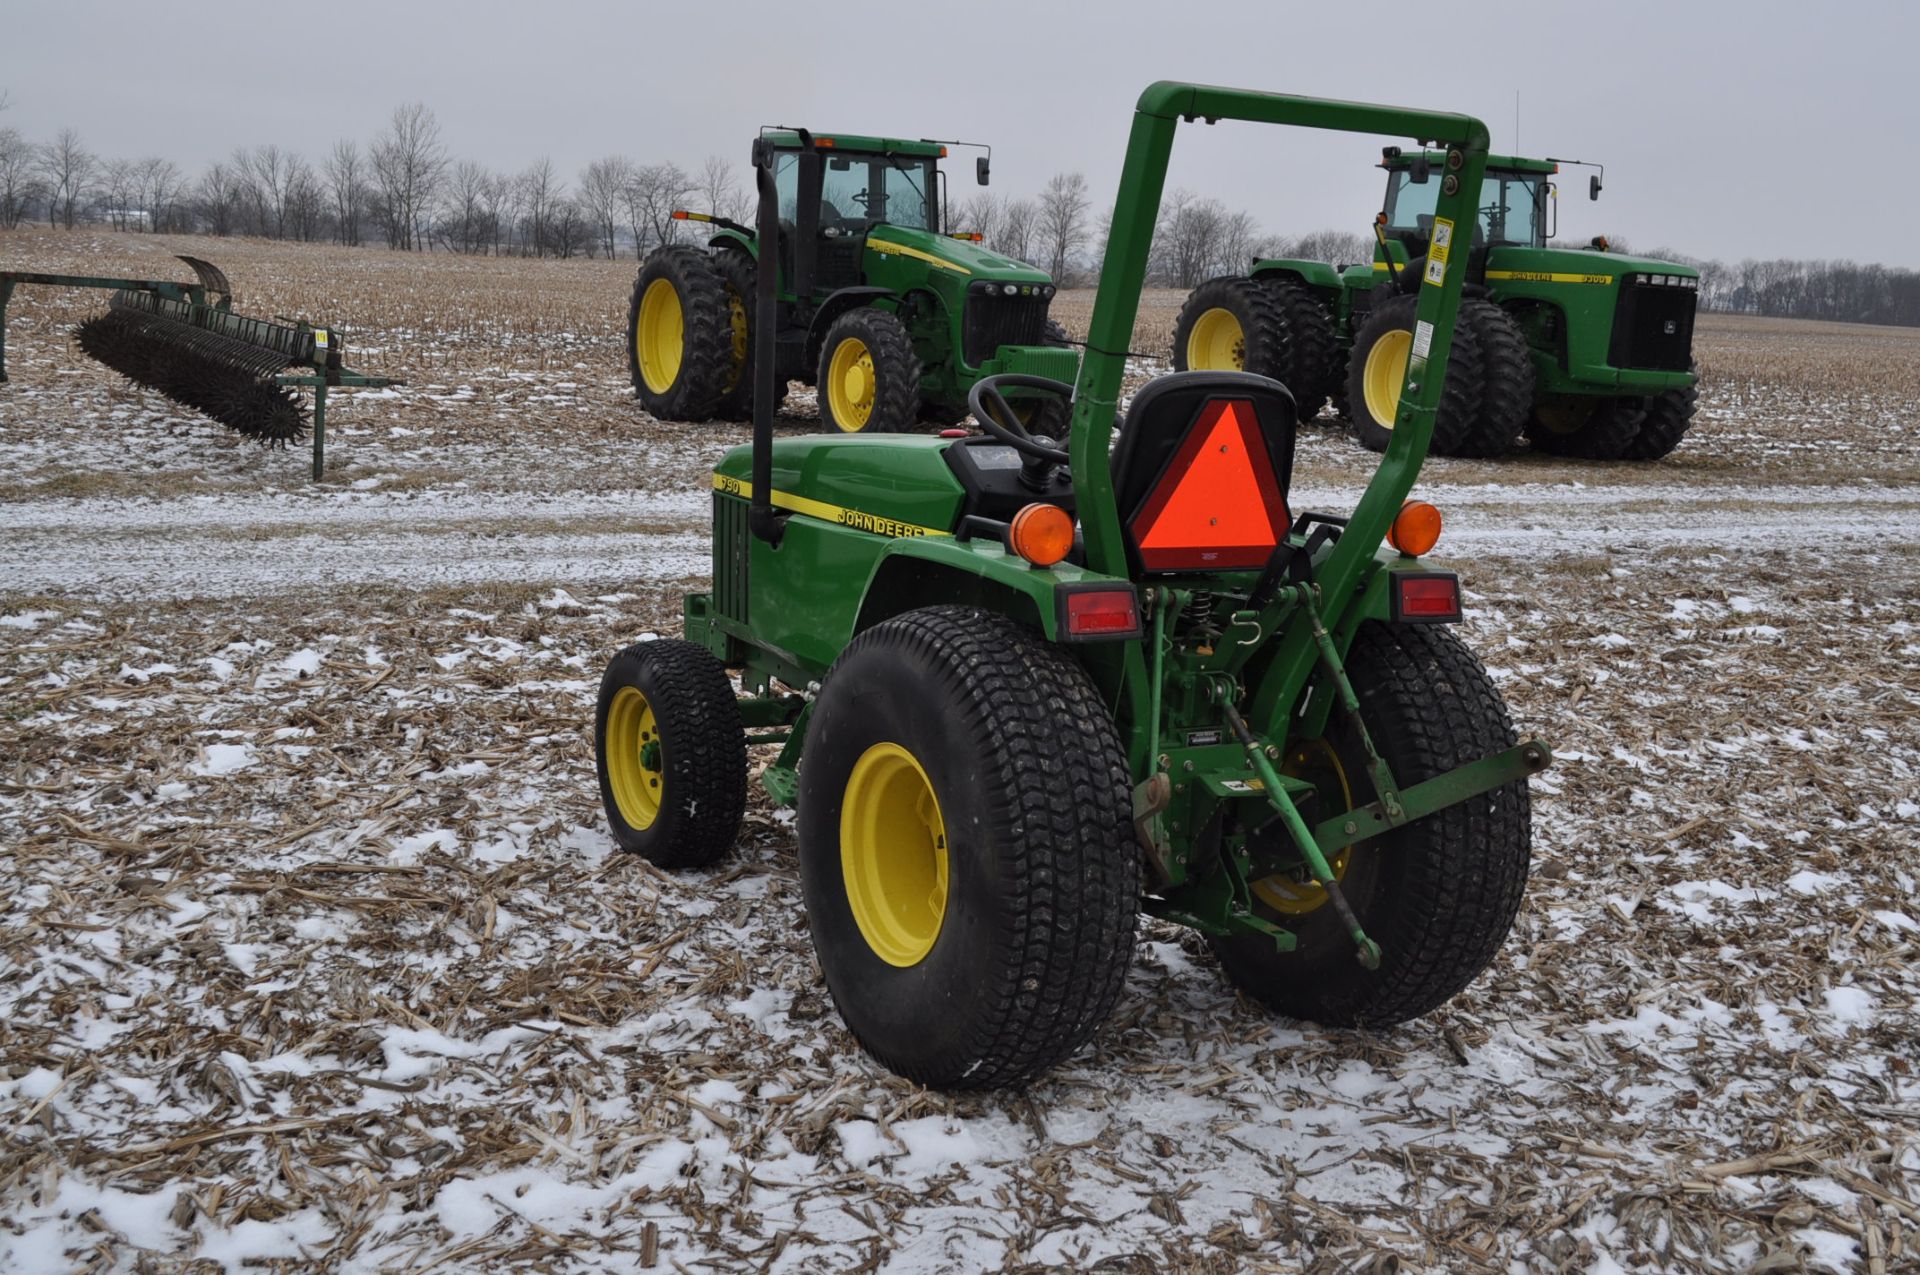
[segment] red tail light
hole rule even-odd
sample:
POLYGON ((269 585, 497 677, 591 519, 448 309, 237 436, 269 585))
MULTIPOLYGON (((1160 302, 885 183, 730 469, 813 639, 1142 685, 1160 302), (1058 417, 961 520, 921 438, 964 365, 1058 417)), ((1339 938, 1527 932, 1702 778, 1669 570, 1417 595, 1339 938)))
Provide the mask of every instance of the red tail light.
POLYGON ((1392 619, 1397 622, 1426 623, 1456 622, 1464 618, 1457 576, 1449 572, 1422 572, 1394 572, 1390 591, 1392 619))
POLYGON ((1142 637, 1143 632, 1135 590, 1131 586, 1102 583, 1063 585, 1056 590, 1059 609, 1058 634, 1064 641, 1142 637))

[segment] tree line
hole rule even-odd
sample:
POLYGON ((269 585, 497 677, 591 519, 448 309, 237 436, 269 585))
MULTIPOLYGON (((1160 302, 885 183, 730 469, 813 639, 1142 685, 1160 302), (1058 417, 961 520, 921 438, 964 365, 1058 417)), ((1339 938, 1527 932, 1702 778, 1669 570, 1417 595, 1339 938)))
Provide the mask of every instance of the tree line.
MULTIPOLYGON (((395 250, 562 258, 643 254, 685 232, 671 212, 683 207, 750 221, 752 197, 727 159, 710 156, 696 172, 671 161, 641 163, 617 154, 589 163, 570 184, 547 157, 514 174, 451 156, 433 112, 415 102, 396 108, 383 130, 367 143, 343 138, 316 161, 273 143, 240 148, 191 177, 170 159, 102 159, 70 128, 37 145, 12 128, 0 128, 0 230, 43 218, 51 227, 106 224, 117 230, 338 242, 352 247, 377 242, 395 250)), ((1702 308, 1759 315, 1920 326, 1920 272, 1848 261, 1774 259, 1721 262, 1657 248, 1650 255, 1699 268, 1702 308)), ((1324 230, 1293 238, 1265 233, 1252 213, 1181 188, 1162 202, 1149 261, 1149 283, 1185 289, 1217 275, 1242 273, 1256 257, 1291 257, 1345 264, 1371 260, 1372 242, 1361 234, 1324 230)), ((1103 253, 1107 231, 1082 173, 1058 173, 1033 197, 1006 197, 982 190, 949 209, 949 229, 977 232, 997 252, 1044 267, 1063 285, 1086 281, 1103 253)))

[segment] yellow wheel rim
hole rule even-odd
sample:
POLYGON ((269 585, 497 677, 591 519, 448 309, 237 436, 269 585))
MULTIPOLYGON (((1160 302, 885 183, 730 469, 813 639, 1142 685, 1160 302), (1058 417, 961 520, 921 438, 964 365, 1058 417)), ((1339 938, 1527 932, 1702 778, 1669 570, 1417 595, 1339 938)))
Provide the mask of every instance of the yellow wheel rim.
POLYGON ((728 292, 731 347, 731 361, 725 389, 729 394, 738 386, 745 369, 748 351, 748 313, 745 303, 738 293, 729 288, 728 292))
POLYGON ((1412 332, 1394 328, 1383 334, 1368 352, 1363 375, 1364 398, 1369 414, 1381 428, 1391 430, 1394 426, 1412 344, 1412 332))
POLYGON ((827 391, 834 422, 844 432, 859 432, 867 426, 873 409, 876 395, 876 379, 874 362, 871 351, 860 339, 849 337, 836 346, 829 364, 827 391))
POLYGON ((1204 312, 1194 324, 1187 343, 1187 369, 1192 370, 1243 370, 1245 366, 1245 343, 1244 332, 1238 318, 1225 308, 1213 308, 1204 312))
POLYGON ((657 395, 667 393, 677 380, 684 354, 684 314, 679 296, 671 280, 660 278, 651 283, 643 295, 634 335, 636 355, 644 384, 657 395))
POLYGON ((608 711, 603 746, 609 781, 620 816, 632 829, 643 831, 651 826, 660 813, 664 790, 664 754, 657 721, 648 698, 637 689, 628 685, 618 690, 608 711))
POLYGON ((873 952, 889 965, 904 968, 917 964, 932 950, 945 915, 949 877, 948 843, 939 804, 926 773, 912 753, 897 743, 883 742, 869 747, 853 765, 843 796, 840 830, 842 876, 854 921, 873 952))
MULTIPOLYGON (((1329 901, 1324 885, 1313 879, 1309 871, 1303 867, 1296 872, 1272 875, 1252 883, 1251 888, 1256 898, 1283 915, 1300 916, 1317 910, 1329 901)), ((1323 738, 1292 748, 1282 774, 1299 777, 1314 775, 1333 778, 1341 791, 1344 811, 1353 809, 1352 790, 1341 762, 1331 745, 1323 738)), ((1348 845, 1329 860, 1336 881, 1343 882, 1354 848, 1348 845)))

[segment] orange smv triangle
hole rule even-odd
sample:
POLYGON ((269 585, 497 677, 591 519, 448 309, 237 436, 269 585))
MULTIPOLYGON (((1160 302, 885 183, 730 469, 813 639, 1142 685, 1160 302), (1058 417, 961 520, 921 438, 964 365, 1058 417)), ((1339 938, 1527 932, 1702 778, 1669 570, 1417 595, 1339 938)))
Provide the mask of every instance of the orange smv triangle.
POLYGON ((1282 536, 1289 519, 1253 404, 1244 400, 1209 401, 1132 523, 1143 567, 1152 571, 1203 571, 1263 567, 1282 536))

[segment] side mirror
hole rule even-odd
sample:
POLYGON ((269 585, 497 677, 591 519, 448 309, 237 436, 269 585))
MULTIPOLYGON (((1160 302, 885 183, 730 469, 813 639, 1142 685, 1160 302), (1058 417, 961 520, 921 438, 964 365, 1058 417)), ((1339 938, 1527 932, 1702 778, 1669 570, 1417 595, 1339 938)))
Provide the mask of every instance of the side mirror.
POLYGON ((1414 184, 1425 184, 1430 180, 1431 170, 1431 162, 1424 153, 1415 156, 1411 161, 1409 169, 1410 181, 1414 184))
POLYGON ((1597 201, 1600 196, 1602 188, 1602 182, 1600 176, 1596 174, 1590 177, 1589 188, 1589 195, 1590 201, 1597 201))
POLYGON ((751 154, 751 165, 756 168, 770 166, 771 148, 764 137, 756 137, 752 143, 751 154))
POLYGON ((990 156, 983 156, 976 157, 976 176, 977 184, 984 187, 990 184, 990 156))

